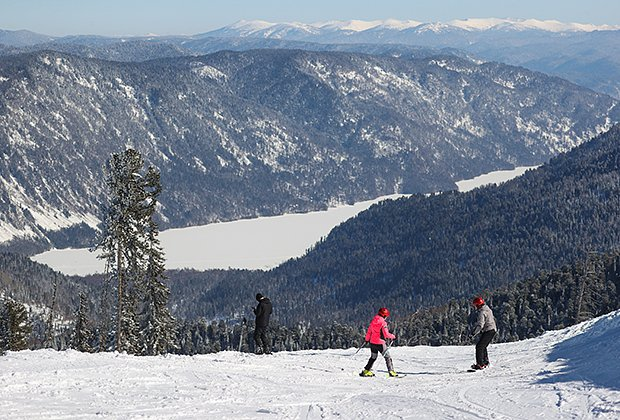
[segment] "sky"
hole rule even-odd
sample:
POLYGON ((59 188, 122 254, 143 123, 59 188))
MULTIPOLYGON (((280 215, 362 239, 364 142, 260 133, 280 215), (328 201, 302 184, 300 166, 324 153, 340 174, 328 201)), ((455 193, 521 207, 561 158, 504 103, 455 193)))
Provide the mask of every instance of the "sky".
POLYGON ((43 0, 0 0, 0 30, 27 30, 53 36, 73 35, 138 36, 151 34, 164 35, 190 35, 202 33, 234 23, 240 20, 264 20, 272 22, 293 22, 312 23, 333 20, 381 20, 385 19, 412 20, 427 22, 443 22, 455 19, 496 17, 501 18, 528 18, 582 23, 620 25, 620 1, 616 0, 403 0, 396 1, 358 0, 315 0, 309 1, 275 0, 43 0))

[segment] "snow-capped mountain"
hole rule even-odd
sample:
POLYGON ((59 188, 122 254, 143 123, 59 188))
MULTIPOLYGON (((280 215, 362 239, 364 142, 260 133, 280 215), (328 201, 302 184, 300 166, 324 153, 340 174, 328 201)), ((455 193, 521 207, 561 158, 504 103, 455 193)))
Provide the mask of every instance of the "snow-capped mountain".
POLYGON ((57 38, 40 35, 24 37, 16 31, 0 31, 0 55, 17 54, 16 48, 35 50, 51 50, 111 60, 135 61, 183 55, 205 54, 223 50, 244 50, 264 48, 280 48, 314 50, 343 50, 346 44, 349 51, 389 54, 398 43, 400 49, 406 47, 461 50, 460 55, 469 55, 481 60, 503 62, 558 76, 585 87, 620 98, 620 27, 612 25, 595 25, 584 23, 566 23, 553 20, 482 18, 471 18, 444 22, 426 22, 390 19, 365 21, 357 20, 304 23, 270 22, 255 20, 242 21, 208 32, 191 36, 116 38, 89 36, 70 36, 57 38))
POLYGON ((435 48, 456 48, 485 60, 498 61, 556 75, 586 87, 620 98, 620 54, 618 50, 620 43, 620 26, 574 23, 565 23, 553 20, 484 18, 457 20, 446 22, 426 22, 390 20, 382 21, 322 22, 314 24, 286 23, 275 23, 243 21, 219 30, 200 35, 195 38, 230 37, 227 39, 260 40, 282 40, 328 44, 395 44, 412 45, 435 48))
POLYGON ((106 199, 101 167, 110 154, 132 145, 162 171, 162 227, 177 227, 245 217, 305 211, 339 203, 365 200, 388 194, 437 191, 456 188, 453 182, 493 170, 539 163, 586 140, 619 120, 616 100, 544 75, 495 63, 481 64, 448 55, 413 59, 358 54, 271 50, 240 53, 224 52, 202 57, 179 58, 141 63, 115 63, 46 52, 8 57, 0 62, 0 141, 4 157, 0 162, 0 205, 4 216, 0 223, 0 237, 3 241, 23 237, 46 237, 58 245, 74 243, 76 235, 57 232, 84 223, 78 230, 95 226, 106 199))
POLYGON ((566 23, 555 20, 482 18, 473 18, 443 22, 423 22, 412 20, 403 21, 392 19, 385 20, 365 21, 358 20, 321 22, 309 24, 295 22, 291 23, 274 23, 263 21, 240 21, 204 35, 215 36, 256 37, 284 37, 300 40, 306 37, 319 37, 325 34, 340 31, 346 34, 357 33, 371 30, 410 31, 424 32, 429 31, 438 33, 459 30, 474 32, 493 30, 498 31, 524 31, 533 30, 556 33, 563 32, 585 32, 619 30, 620 26, 608 25, 599 25, 576 23, 566 23))

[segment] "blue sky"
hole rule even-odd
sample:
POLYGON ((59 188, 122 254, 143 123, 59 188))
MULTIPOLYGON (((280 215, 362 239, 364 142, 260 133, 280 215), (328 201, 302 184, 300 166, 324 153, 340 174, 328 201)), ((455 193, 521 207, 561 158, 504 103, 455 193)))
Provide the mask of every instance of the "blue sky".
POLYGON ((151 33, 162 35, 179 34, 196 34, 218 28, 243 19, 248 20, 258 19, 276 22, 298 22, 311 23, 319 21, 356 19, 369 20, 392 18, 402 20, 410 19, 427 22, 444 21, 474 17, 481 17, 553 19, 568 22, 620 25, 620 0, 403 0, 397 1, 379 0, 158 0, 0 0, 0 29, 9 30, 25 29, 54 36, 74 34, 121 35, 143 35, 151 33))

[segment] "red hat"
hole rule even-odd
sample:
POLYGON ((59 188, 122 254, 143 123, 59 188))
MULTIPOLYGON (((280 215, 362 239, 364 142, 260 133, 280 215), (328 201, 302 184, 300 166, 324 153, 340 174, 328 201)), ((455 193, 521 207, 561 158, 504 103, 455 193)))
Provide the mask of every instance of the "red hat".
POLYGON ((478 308, 479 307, 483 306, 485 303, 485 302, 482 297, 478 296, 479 297, 475 297, 472 302, 473 305, 478 308))
POLYGON ((379 315, 385 318, 390 316, 390 312, 387 308, 383 307, 379 309, 378 314, 379 315))

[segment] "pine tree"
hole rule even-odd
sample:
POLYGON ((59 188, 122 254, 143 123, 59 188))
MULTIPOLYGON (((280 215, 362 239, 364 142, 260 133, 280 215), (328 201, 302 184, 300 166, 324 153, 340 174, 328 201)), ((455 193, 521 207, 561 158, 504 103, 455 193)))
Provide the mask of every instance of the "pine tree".
POLYGON ((106 258, 114 281, 117 287, 116 334, 116 350, 144 354, 162 354, 173 348, 176 335, 174 319, 166 306, 170 292, 164 283, 165 277, 164 257, 158 237, 159 229, 154 217, 161 188, 159 171, 150 166, 142 176, 143 159, 137 151, 129 149, 121 154, 113 154, 107 165, 107 182, 111 195, 111 202, 104 223, 102 239, 97 247, 103 251, 100 258, 106 258))
POLYGON ((128 290, 140 279, 140 261, 143 257, 142 246, 142 203, 145 195, 142 176, 140 172, 143 165, 143 160, 140 154, 131 148, 122 153, 113 154, 107 163, 106 170, 106 182, 110 195, 110 204, 105 216, 101 239, 96 248, 103 251, 99 258, 106 259, 112 280, 116 285, 117 298, 116 307, 116 350, 121 351, 126 348, 124 340, 135 340, 135 337, 125 337, 123 333, 130 333, 135 329, 127 324, 133 322, 132 317, 136 309, 129 307, 130 303, 124 300, 129 295, 128 290))
POLYGON ((9 314, 7 305, 5 303, 4 299, 0 299, 0 355, 2 355, 8 350, 10 330, 9 329, 9 314))
POLYGON ((143 309, 141 314, 142 354, 151 355, 164 354, 176 346, 175 341, 176 336, 175 327, 175 321, 167 307, 170 290, 164 283, 166 278, 164 274, 165 268, 164 254, 159 241, 159 228, 153 217, 156 209, 157 199, 161 192, 160 173, 153 168, 149 166, 145 179, 145 189, 149 198, 145 201, 143 218, 147 221, 145 230, 146 238, 146 269, 143 280, 143 309))
POLYGON ((6 345, 6 350, 17 351, 28 349, 28 340, 32 331, 32 324, 28 317, 28 313, 24 305, 11 299, 5 299, 6 327, 8 331, 8 339, 6 345))
POLYGON ((49 315, 46 326, 46 336, 45 343, 46 347, 52 348, 54 345, 53 335, 54 333, 54 325, 53 320, 54 318, 57 295, 59 276, 55 275, 54 277, 52 293, 52 300, 50 306, 50 310, 49 315))
POLYGON ((92 352, 92 347, 90 343, 93 336, 92 332, 89 327, 89 322, 87 316, 87 301, 86 296, 82 291, 79 296, 79 306, 75 313, 75 319, 76 321, 70 343, 71 348, 83 352, 92 352))

